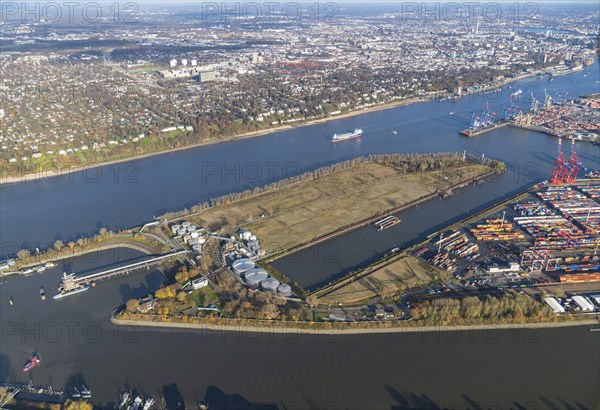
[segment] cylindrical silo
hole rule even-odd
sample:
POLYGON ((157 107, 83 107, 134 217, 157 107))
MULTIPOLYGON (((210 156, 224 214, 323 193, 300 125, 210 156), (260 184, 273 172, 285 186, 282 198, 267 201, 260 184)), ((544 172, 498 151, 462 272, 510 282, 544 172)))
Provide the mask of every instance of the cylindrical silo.
POLYGON ((258 286, 262 283, 261 282, 268 278, 268 274, 265 270, 258 268, 257 268, 247 271, 244 275, 245 282, 252 286, 258 286))
POLYGON ((292 295, 291 289, 290 285, 286 284, 282 284, 277 287, 277 290, 280 295, 288 297, 292 295))
POLYGON ((260 285, 263 290, 275 293, 280 283, 277 279, 270 277, 265 279, 260 283, 260 285))
POLYGON ((245 258, 235 260, 232 264, 232 268, 235 273, 239 275, 248 271, 254 268, 255 266, 254 262, 249 259, 245 258))

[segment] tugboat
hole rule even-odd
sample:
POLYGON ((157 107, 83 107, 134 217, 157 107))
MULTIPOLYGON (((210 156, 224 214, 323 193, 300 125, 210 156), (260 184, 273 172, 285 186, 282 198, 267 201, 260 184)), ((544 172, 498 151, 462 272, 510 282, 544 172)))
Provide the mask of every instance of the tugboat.
POLYGON ((23 372, 27 373, 40 364, 41 360, 36 354, 33 354, 31 359, 27 361, 23 368, 23 372))

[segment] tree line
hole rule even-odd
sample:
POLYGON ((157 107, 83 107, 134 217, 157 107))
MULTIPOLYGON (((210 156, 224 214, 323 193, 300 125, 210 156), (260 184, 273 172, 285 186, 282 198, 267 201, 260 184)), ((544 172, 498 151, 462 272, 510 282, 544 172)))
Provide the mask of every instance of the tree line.
POLYGON ((515 295, 505 295, 498 297, 487 295, 482 298, 472 296, 461 299, 449 298, 444 298, 421 302, 414 305, 411 310, 411 316, 420 321, 430 325, 446 325, 492 323, 494 324, 536 322, 548 322, 557 320, 556 316, 548 306, 537 301, 533 296, 517 294, 515 295))

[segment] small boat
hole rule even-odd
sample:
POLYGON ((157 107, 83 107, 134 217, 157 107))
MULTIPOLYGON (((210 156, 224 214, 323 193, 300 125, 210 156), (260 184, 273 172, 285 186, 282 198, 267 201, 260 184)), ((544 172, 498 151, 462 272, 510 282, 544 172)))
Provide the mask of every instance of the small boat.
POLYGON ((81 398, 81 394, 79 390, 75 387, 73 387, 74 392, 71 395, 72 398, 81 398))
POLYGON ((393 130, 392 131, 392 132, 395 136, 397 133, 397 131, 393 130))
POLYGON ((84 385, 82 385, 81 393, 81 397, 85 399, 87 399, 91 398, 91 391, 84 385))
POLYGON ((132 405, 131 404, 130 410, 136 410, 140 409, 143 404, 143 399, 139 396, 135 398, 132 405))
POLYGON ((121 400, 118 407, 121 410, 121 409, 125 409, 130 400, 131 396, 129 392, 124 392, 121 396, 121 400))
POLYGON ((209 403, 205 401, 201 401, 199 404, 199 410, 208 410, 209 408, 209 403))
POLYGON ((143 405, 143 410, 148 410, 150 409, 153 404, 154 406, 155 401, 153 398, 149 397, 145 400, 145 401, 143 405))
POLYGON ((36 354, 34 354, 31 359, 27 361, 22 370, 23 372, 27 373, 29 372, 40 364, 41 360, 36 354))
POLYGON ((45 267, 48 268, 52 268, 57 266, 57 263, 56 263, 52 261, 48 261, 47 263, 46 261, 45 267))
POLYGON ((12 296, 9 298, 9 302, 10 306, 13 306, 14 304, 14 300, 12 296))
POLYGON ((45 290, 44 287, 41 287, 40 290, 40 296, 41 300, 45 300, 46 298, 45 290))
POLYGON ((41 273, 45 271, 46 269, 47 268, 43 265, 41 266, 40 266, 36 268, 36 272, 41 273))

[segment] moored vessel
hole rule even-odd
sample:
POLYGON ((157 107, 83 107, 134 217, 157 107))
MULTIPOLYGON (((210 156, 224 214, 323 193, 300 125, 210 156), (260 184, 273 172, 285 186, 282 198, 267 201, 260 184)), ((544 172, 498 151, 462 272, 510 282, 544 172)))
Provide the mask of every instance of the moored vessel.
POLYGON ((64 298, 64 297, 83 292, 88 290, 91 287, 87 284, 82 284, 77 282, 75 278, 75 274, 69 274, 63 273, 63 280, 58 289, 59 293, 55 294, 52 298, 56 300, 64 298))

